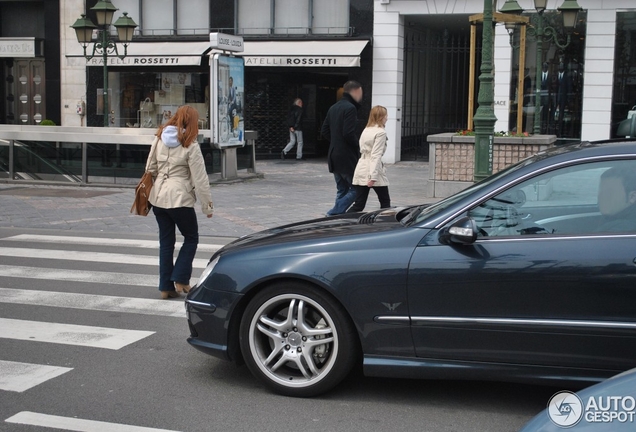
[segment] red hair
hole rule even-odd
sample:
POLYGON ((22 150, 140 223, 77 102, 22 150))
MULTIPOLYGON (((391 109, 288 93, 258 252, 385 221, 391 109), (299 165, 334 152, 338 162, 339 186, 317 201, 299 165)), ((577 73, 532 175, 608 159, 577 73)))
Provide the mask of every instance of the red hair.
POLYGON ((167 126, 174 126, 178 129, 177 137, 182 146, 189 147, 192 143, 196 141, 199 132, 198 125, 199 115, 196 109, 188 105, 183 105, 177 109, 176 113, 164 124, 159 127, 156 136, 160 138, 163 131, 167 126))

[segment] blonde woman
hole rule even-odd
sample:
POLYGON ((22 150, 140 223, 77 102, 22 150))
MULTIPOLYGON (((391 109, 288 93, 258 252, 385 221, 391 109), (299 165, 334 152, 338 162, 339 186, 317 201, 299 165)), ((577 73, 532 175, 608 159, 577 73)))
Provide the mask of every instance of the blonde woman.
POLYGON ((174 116, 158 129, 147 163, 146 170, 153 174, 154 184, 149 197, 159 227, 160 259, 160 271, 159 290, 163 299, 178 298, 181 292, 188 293, 193 263, 199 239, 197 218, 194 208, 197 197, 200 201, 202 211, 208 218, 212 217, 214 210, 210 189, 209 181, 200 147, 197 142, 199 113, 193 107, 185 105, 178 108, 174 116), (173 257, 175 246, 177 227, 185 239, 175 262, 173 257))
POLYGON ((353 184, 356 191, 356 199, 348 212, 360 212, 364 210, 368 197, 370 188, 374 190, 379 200, 381 209, 391 207, 388 187, 389 183, 382 159, 387 147, 387 140, 385 127, 388 117, 386 108, 382 106, 374 106, 371 110, 367 125, 360 138, 359 143, 361 156, 356 167, 353 179, 353 184))

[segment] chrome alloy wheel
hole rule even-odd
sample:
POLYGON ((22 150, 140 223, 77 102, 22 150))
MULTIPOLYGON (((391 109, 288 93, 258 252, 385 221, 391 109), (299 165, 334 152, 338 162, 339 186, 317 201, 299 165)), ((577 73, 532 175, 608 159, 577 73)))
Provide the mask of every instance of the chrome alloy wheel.
POLYGON ((279 295, 264 302, 252 317, 249 329, 249 343, 250 353, 259 369, 271 380, 283 386, 300 388, 314 385, 328 375, 335 363, 338 353, 338 334, 332 318, 326 310, 314 300, 302 295, 289 293, 279 295))

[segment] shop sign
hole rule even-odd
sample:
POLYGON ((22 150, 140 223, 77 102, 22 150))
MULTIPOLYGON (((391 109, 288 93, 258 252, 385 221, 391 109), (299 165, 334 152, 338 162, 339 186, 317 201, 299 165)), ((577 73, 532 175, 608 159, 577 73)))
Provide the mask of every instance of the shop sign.
MULTIPOLYGON (((137 57, 129 56, 122 59, 115 57, 108 57, 108 66, 172 66, 195 65, 201 65, 201 56, 155 56, 137 57)), ((95 57, 87 62, 87 66, 103 66, 103 59, 100 57, 95 57)))
POLYGON ((261 57, 257 56, 244 56, 246 66, 295 67, 360 67, 360 56, 345 57, 337 56, 333 57, 323 56, 265 56, 261 57))
POLYGON ((225 51, 236 52, 244 52, 244 41, 242 36, 238 36, 221 33, 210 33, 210 41, 212 49, 217 49, 225 51))
POLYGON ((24 57, 28 58, 35 57, 35 38, 0 38, 0 57, 19 58, 24 57))

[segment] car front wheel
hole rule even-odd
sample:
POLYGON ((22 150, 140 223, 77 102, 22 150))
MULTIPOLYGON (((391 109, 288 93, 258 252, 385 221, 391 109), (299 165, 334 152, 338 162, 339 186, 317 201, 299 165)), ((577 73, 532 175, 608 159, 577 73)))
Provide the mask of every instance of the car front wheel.
POLYGON ((240 344, 246 364, 252 373, 264 381, 267 386, 279 393, 290 396, 305 397, 315 396, 334 387, 349 373, 357 358, 358 348, 355 331, 343 308, 326 294, 302 285, 293 283, 283 283, 265 289, 256 295, 247 306, 241 323, 240 334, 240 344))

